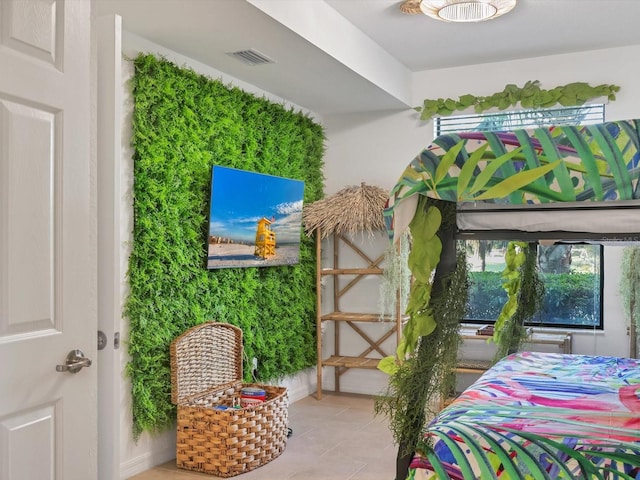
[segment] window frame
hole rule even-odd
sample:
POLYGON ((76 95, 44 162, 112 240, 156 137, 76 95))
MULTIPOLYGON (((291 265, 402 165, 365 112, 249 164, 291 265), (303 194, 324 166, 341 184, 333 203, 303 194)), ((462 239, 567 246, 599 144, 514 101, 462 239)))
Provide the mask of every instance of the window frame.
MULTIPOLYGON (((534 328, 538 328, 548 330, 561 330, 600 331, 604 331, 604 284, 605 280, 604 265, 604 246, 600 244, 590 244, 595 247, 599 247, 599 284, 598 288, 599 302, 599 308, 597 312, 598 318, 597 324, 591 324, 587 325, 564 323, 525 322, 525 326, 534 328)), ((476 319, 465 316, 459 320, 461 324, 482 325, 494 325, 497 319, 476 319)), ((573 242, 559 242, 556 244, 581 245, 581 243, 573 242)), ((469 238, 456 240, 464 242, 470 240, 469 238)), ((505 240, 503 239, 495 239, 498 240, 505 240)))
MULTIPOLYGON (((453 115, 445 117, 436 117, 433 123, 435 137, 445 134, 453 134, 464 131, 502 131, 518 129, 532 129, 560 125, 587 125, 605 122, 605 105, 600 103, 566 107, 556 107, 544 109, 523 109, 465 115, 453 115), (502 128, 506 116, 510 123, 508 128, 502 128), (543 121, 535 123, 530 121, 536 117, 543 121), (495 128, 499 120, 500 128, 495 128)), ((604 247, 600 244, 599 306, 599 321, 597 325, 585 325, 534 323, 527 322, 526 325, 537 328, 552 329, 604 330, 604 314, 603 310, 604 298, 604 247)), ((476 319, 465 318, 460 319, 461 323, 478 324, 494 324, 496 320, 476 319)), ((493 237, 494 240, 505 239, 493 237)))

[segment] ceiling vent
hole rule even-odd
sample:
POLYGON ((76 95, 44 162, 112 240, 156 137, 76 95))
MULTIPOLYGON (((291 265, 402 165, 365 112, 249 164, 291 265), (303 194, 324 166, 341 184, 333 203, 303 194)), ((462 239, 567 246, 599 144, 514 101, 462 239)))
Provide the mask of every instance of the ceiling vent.
POLYGON ((263 54, 253 49, 250 49, 233 52, 226 53, 229 55, 251 66, 266 64, 270 64, 275 63, 275 61, 263 54))

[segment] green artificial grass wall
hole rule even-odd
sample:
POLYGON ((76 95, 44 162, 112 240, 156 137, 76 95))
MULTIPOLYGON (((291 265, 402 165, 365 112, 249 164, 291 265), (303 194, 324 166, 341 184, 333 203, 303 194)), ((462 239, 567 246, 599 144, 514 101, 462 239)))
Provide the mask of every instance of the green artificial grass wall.
POLYGON ((150 55, 141 55, 134 59, 135 71, 132 82, 134 102, 133 129, 134 165, 134 232, 128 275, 130 290, 124 311, 130 323, 129 353, 131 357, 127 370, 132 382, 134 438, 138 438, 141 432, 162 430, 173 424, 176 409, 170 402, 169 346, 171 341, 189 327, 211 320, 230 323, 242 328, 244 336, 244 377, 247 382, 251 376, 251 358, 258 358, 258 380, 265 381, 275 380, 316 364, 315 317, 315 243, 301 232, 300 263, 292 266, 206 270, 211 166, 219 165, 305 181, 304 202, 310 203, 323 197, 322 161, 325 137, 323 129, 307 116, 150 55))

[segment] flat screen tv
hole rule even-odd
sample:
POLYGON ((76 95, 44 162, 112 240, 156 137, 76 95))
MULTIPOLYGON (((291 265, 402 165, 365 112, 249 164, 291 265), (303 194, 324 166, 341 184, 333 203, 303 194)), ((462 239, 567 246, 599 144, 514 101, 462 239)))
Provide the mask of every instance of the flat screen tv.
POLYGON ((207 269, 246 267, 259 267, 297 264, 299 260, 304 185, 302 181, 225 167, 213 166, 211 178, 211 194, 210 201, 207 269))

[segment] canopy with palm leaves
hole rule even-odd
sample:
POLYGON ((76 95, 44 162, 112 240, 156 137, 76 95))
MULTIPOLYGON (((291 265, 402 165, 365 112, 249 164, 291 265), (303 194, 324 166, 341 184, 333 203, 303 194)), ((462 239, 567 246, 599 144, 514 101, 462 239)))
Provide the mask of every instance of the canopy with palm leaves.
POLYGON ((396 236, 407 228, 417 204, 414 196, 418 194, 454 202, 483 202, 517 204, 528 204, 562 202, 595 202, 640 199, 640 120, 626 120, 586 126, 563 126, 506 132, 468 132, 440 136, 410 163, 393 189, 385 215, 388 234, 396 236))

